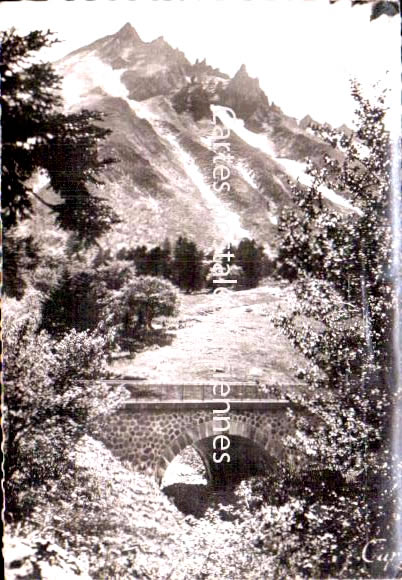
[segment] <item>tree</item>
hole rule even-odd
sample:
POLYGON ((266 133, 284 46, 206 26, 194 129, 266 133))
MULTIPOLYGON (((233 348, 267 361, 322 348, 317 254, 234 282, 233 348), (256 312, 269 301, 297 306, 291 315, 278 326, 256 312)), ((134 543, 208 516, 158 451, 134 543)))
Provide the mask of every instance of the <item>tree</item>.
MULTIPOLYGON (((311 164, 309 170, 314 180, 310 188, 294 187, 295 206, 284 211, 279 224, 279 258, 283 273, 293 280, 297 303, 293 302, 290 312, 276 317, 275 322, 309 360, 304 377, 310 388, 303 394, 288 393, 291 400, 309 409, 318 422, 313 430, 310 421, 300 420, 298 433, 287 444, 292 448, 306 451, 319 477, 333 478, 338 481, 337 488, 323 500, 316 489, 312 496, 319 510, 311 519, 315 519, 313 535, 320 536, 324 515, 333 528, 333 545, 336 553, 346 555, 347 559, 335 559, 325 544, 315 546, 319 552, 314 575, 345 575, 362 577, 384 573, 385 569, 368 571, 364 563, 356 561, 356 550, 362 551, 366 538, 388 538, 391 551, 395 500, 393 492, 390 428, 393 399, 395 366, 391 348, 393 317, 396 305, 396 294, 392 278, 391 172, 389 136, 384 127, 384 100, 381 96, 376 104, 362 97, 360 86, 354 82, 352 92, 358 106, 356 128, 350 136, 327 128, 317 129, 325 141, 341 151, 343 158, 340 162, 326 156, 322 169, 311 164), (353 211, 336 210, 325 202, 320 192, 323 186, 348 199, 354 207, 353 211), (348 528, 358 530, 358 541, 350 551, 348 528), (356 508, 351 511, 346 498, 354 498, 356 508), (334 524, 341 521, 345 531, 334 524)), ((298 536, 306 555, 311 538, 304 528, 298 536)), ((305 501, 303 487, 312 485, 306 473, 298 497, 298 501, 305 501)))
POLYGON ((197 249, 196 244, 185 237, 180 236, 175 245, 173 267, 173 280, 179 287, 187 292, 200 289, 203 284, 203 253, 197 249))
POLYGON ((165 240, 162 249, 160 246, 156 246, 149 250, 147 250, 146 246, 137 246, 135 249, 121 248, 117 254, 117 258, 132 261, 134 262, 136 270, 139 275, 145 275, 160 276, 167 279, 171 279, 172 275, 171 248, 169 240, 165 240))
POLYGON ((22 298, 27 285, 29 273, 33 271, 38 265, 40 261, 40 245, 30 236, 25 236, 17 235, 15 231, 9 231, 7 237, 7 243, 3 248, 3 263, 6 269, 6 274, 4 278, 3 290, 7 296, 14 297, 18 299, 22 298))
MULTIPOLYGON (((54 336, 60 337, 70 330, 74 329, 80 332, 87 330, 96 330, 101 323, 111 324, 114 317, 111 311, 110 305, 115 303, 115 296, 122 287, 134 279, 135 271, 130 262, 119 260, 113 260, 100 264, 96 267, 90 266, 83 269, 82 264, 65 268, 59 281, 50 291, 43 304, 42 328, 54 336)), ((95 259, 96 264, 99 259, 98 255, 95 259)))
POLYGON ((128 249, 125 254, 122 254, 121 257, 123 259, 129 260, 134 262, 136 270, 139 275, 148 275, 148 253, 147 248, 144 244, 143 246, 138 246, 133 249, 128 249))
POLYGON ((8 229, 33 213, 32 197, 36 197, 55 214, 57 223, 64 229, 78 235, 83 244, 92 244, 118 220, 104 199, 95 195, 94 190, 100 183, 98 175, 112 160, 98 158, 98 145, 111 132, 99 125, 103 118, 101 113, 86 111, 70 114, 61 113, 62 101, 59 92, 60 79, 55 73, 51 64, 35 62, 34 57, 37 51, 54 43, 50 32, 33 31, 24 37, 13 32, 1 32, 2 54, 0 59, 2 123, 2 169, 3 223, 6 230, 5 243, 8 229), (39 170, 45 171, 53 191, 61 197, 61 203, 50 204, 33 191, 26 181, 39 170))
POLYGON ((339 295, 342 314, 349 319, 360 313, 368 320, 370 328, 365 340, 369 340, 373 351, 375 369, 368 370, 361 366, 361 372, 369 373, 365 378, 373 379, 373 373, 385 383, 389 382, 392 363, 388 346, 391 340, 393 308, 395 304, 392 275, 391 173, 389 136, 384 127, 383 118, 385 113, 382 96, 377 104, 372 104, 362 97, 359 86, 353 84, 353 95, 358 104, 358 127, 350 136, 328 129, 320 130, 320 135, 328 142, 342 151, 344 158, 341 163, 326 156, 324 169, 311 166, 309 170, 314 179, 313 185, 306 190, 296 186, 294 190, 296 207, 285 210, 279 224, 280 239, 279 260, 287 271, 300 281, 299 288, 312 283, 339 295), (320 191, 322 185, 339 194, 348 196, 355 208, 353 213, 341 213, 324 204, 320 191))
POLYGON ((167 237, 165 239, 162 246, 162 254, 161 258, 162 262, 161 270, 162 272, 162 276, 167 279, 172 279, 172 249, 170 241, 167 237))
POLYGON ((63 273, 59 282, 51 289, 49 297, 45 301, 43 307, 43 320, 42 327, 54 336, 62 336, 73 328, 79 331, 94 330, 102 318, 102 311, 107 300, 107 289, 100 281, 95 272, 84 270, 76 271, 66 268, 63 273))
POLYGON ((259 281, 263 275, 263 262, 264 252, 262 246, 257 246, 255 240, 250 240, 246 238, 241 240, 235 252, 235 256, 234 260, 236 265, 242 268, 243 274, 242 286, 245 288, 252 288, 257 286, 259 281))
POLYGON ((169 242, 165 242, 163 247, 158 246, 151 249, 148 254, 148 261, 149 265, 147 274, 156 276, 160 276, 167 279, 170 279, 172 274, 171 269, 171 250, 169 242))
POLYGON ((152 322, 155 317, 162 316, 171 316, 176 313, 178 300, 177 291, 171 282, 152 276, 139 276, 122 287, 120 291, 116 293, 110 305, 110 311, 115 313, 114 322, 118 330, 118 338, 123 346, 128 346, 131 351, 135 341, 140 341, 145 332, 152 330, 152 322))

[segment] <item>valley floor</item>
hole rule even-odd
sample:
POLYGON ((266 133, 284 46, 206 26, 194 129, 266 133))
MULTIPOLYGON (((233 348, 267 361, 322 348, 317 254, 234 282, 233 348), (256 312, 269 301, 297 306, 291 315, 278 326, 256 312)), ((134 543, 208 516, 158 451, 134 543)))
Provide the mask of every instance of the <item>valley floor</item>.
POLYGON ((155 346, 136 355, 134 359, 123 357, 116 358, 111 365, 111 369, 115 375, 141 378, 149 382, 173 383, 212 382, 215 369, 228 370, 232 381, 243 381, 252 382, 256 380, 264 384, 291 384, 299 382, 296 377, 297 369, 303 365, 303 360, 295 351, 290 343, 272 323, 268 318, 279 311, 284 311, 294 299, 291 289, 282 283, 271 281, 257 288, 235 292, 221 297, 210 293, 182 295, 179 315, 175 320, 167 319, 165 323, 169 345, 155 346))

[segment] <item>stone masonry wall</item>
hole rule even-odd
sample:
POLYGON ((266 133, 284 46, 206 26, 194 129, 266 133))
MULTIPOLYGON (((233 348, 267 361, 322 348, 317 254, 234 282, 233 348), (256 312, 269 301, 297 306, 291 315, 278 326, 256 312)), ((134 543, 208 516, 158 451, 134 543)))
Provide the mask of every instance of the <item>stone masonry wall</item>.
MULTIPOLYGON (((155 407, 134 409, 123 409, 110 416, 100 427, 98 435, 112 451, 123 460, 127 460, 138 470, 154 474, 160 483, 167 466, 185 447, 203 439, 216 435, 216 421, 213 421, 213 410, 209 408, 200 408, 164 409, 162 405, 160 408, 155 407)), ((282 458, 284 453, 282 442, 284 437, 291 430, 290 420, 284 408, 277 409, 231 409, 228 415, 230 419, 230 429, 224 434, 242 436, 254 442, 270 456, 277 459, 282 458)))

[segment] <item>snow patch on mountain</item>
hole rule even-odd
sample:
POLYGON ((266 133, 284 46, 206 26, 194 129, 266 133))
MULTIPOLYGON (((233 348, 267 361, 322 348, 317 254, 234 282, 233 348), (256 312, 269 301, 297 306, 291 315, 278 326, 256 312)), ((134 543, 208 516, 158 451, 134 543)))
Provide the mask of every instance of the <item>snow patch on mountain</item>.
POLYGON ((99 90, 107 95, 125 100, 136 115, 140 118, 147 120, 161 139, 167 141, 176 154, 186 174, 200 193, 206 206, 210 211, 221 239, 216 240, 220 243, 227 240, 235 243, 246 237, 252 237, 249 231, 242 227, 239 215, 232 211, 227 206, 208 185, 194 158, 183 148, 175 136, 168 130, 163 122, 169 120, 164 118, 163 110, 152 110, 152 105, 144 101, 136 101, 129 98, 129 91, 120 78, 126 69, 114 69, 94 55, 89 53, 83 59, 81 55, 73 55, 60 63, 59 71, 64 79, 62 87, 66 110, 73 108, 92 92, 99 90))
POLYGON ((144 119, 148 121, 152 124, 155 122, 159 122, 163 119, 159 115, 152 111, 147 101, 136 101, 132 99, 126 98, 126 100, 130 107, 139 118, 144 119))
POLYGON ((230 130, 234 132, 244 141, 251 146, 276 159, 276 151, 273 143, 268 138, 266 135, 256 134, 246 128, 243 120, 239 118, 233 118, 228 112, 226 108, 218 105, 211 105, 211 110, 230 130))
POLYGON ((62 90, 67 110, 73 107, 77 106, 83 96, 87 96, 93 90, 99 88, 107 94, 111 96, 127 99, 128 95, 128 89, 121 81, 120 77, 126 69, 113 69, 95 56, 88 56, 83 59, 79 55, 70 57, 60 65, 60 72, 63 77, 62 90))
MULTIPOLYGON (((216 105, 211 105, 211 109, 224 125, 234 132, 244 141, 251 146, 270 156, 289 176, 306 186, 312 185, 312 177, 306 173, 306 164, 302 162, 284 158, 277 157, 275 149, 270 140, 264 135, 256 134, 246 128, 243 119, 233 118, 224 107, 216 105)), ((363 215, 360 209, 353 206, 349 201, 325 187, 321 186, 320 191, 323 197, 337 206, 361 216, 363 215)))
POLYGON ((219 199, 215 193, 206 182, 202 173, 196 164, 192 156, 182 148, 176 137, 170 133, 166 132, 163 137, 170 143, 188 176, 200 192, 204 200, 207 207, 211 211, 217 226, 221 234, 223 240, 229 241, 235 243, 246 237, 251 238, 250 232, 242 227, 239 215, 229 209, 223 201, 219 199))
MULTIPOLYGON (((236 164, 236 168, 242 178, 253 188, 258 191, 259 189, 254 175, 247 166, 241 163, 236 164)), ((277 217, 278 210, 277 206, 271 198, 269 201, 269 213, 268 218, 271 224, 276 226, 278 223, 278 215, 277 217)), ((279 183, 285 192, 287 192, 283 185, 278 178, 274 176, 275 181, 279 183)), ((270 249, 267 253, 268 253, 272 250, 270 249)))
POLYGON ((237 163, 236 168, 238 172, 242 178, 247 183, 253 188, 258 191, 258 186, 255 180, 254 176, 248 167, 242 163, 237 163))
MULTIPOLYGON (((286 171, 291 177, 306 186, 311 186, 314 178, 306 173, 306 164, 298 161, 282 158, 276 160, 286 171)), ((325 186, 320 186, 319 190, 324 198, 331 202, 339 207, 357 214, 357 215, 362 216, 363 212, 354 206, 347 200, 341 196, 335 193, 325 186)))

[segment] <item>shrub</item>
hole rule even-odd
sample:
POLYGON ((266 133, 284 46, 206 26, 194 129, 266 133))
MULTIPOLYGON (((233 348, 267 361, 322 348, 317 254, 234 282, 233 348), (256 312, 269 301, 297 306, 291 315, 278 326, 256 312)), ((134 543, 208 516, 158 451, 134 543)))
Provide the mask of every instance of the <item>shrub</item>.
POLYGON ((31 314, 15 317, 9 316, 4 329, 5 365, 5 467, 6 517, 22 518, 35 505, 35 494, 38 489, 63 476, 72 466, 71 452, 75 442, 85 433, 89 431, 95 418, 120 403, 125 392, 118 388, 114 390, 98 380, 105 376, 105 360, 108 337, 86 332, 69 331, 60 341, 53 340, 45 331, 38 332, 40 316, 31 314))
POLYGON ((146 331, 152 330, 152 320, 159 316, 172 316, 177 312, 178 295, 177 291, 171 282, 152 276, 139 276, 128 283, 115 294, 113 299, 109 306, 110 312, 115 314, 113 320, 117 330, 118 339, 123 346, 128 346, 130 350, 135 341, 139 341, 146 331))
POLYGON ((79 269, 75 266, 65 269, 60 279, 50 291, 44 303, 43 312, 43 322, 42 327, 54 336, 61 336, 72 329, 80 331, 94 330, 101 324, 111 325, 108 305, 113 299, 114 293, 119 290, 132 279, 135 273, 134 267, 128 262, 120 260, 100 265, 96 268, 90 267, 83 269, 79 269))

